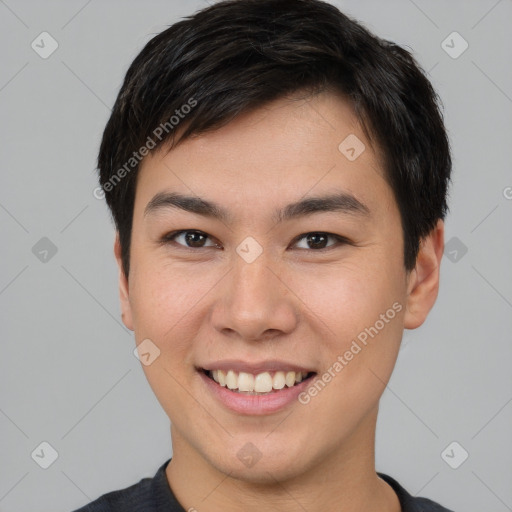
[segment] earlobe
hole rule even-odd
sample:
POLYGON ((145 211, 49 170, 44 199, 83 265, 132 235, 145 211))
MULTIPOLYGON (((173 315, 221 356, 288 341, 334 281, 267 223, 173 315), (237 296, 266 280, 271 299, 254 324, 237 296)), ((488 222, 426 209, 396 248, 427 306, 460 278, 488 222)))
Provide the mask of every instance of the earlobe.
POLYGON ((414 329, 420 326, 425 320, 429 312, 432 308, 436 300, 439 288, 440 266, 444 248, 444 222, 440 219, 436 226, 421 242, 415 268, 411 271, 408 282, 406 309, 404 319, 404 327, 408 329, 414 329))
POLYGON ((122 321, 127 328, 134 331, 130 300, 129 299, 129 289, 128 278, 126 277, 123 269, 121 253, 121 246, 118 233, 117 232, 114 244, 114 252, 119 270, 119 288, 121 312, 122 321))

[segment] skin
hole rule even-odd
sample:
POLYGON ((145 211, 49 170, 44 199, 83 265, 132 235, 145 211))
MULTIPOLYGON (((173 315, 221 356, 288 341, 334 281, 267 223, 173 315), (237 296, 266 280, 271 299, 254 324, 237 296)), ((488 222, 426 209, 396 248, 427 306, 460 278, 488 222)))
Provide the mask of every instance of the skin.
POLYGON ((136 188, 129 279, 122 272, 119 239, 114 248, 120 271, 120 293, 123 321, 135 334, 137 344, 148 337, 160 350, 160 356, 143 370, 155 394, 171 421, 173 457, 166 470, 168 482, 185 511, 192 507, 202 512, 246 511, 274 510, 283 512, 300 510, 356 512, 374 511, 397 512, 401 509, 395 492, 375 473, 375 431, 379 400, 393 371, 404 330, 420 327, 437 298, 444 234, 443 221, 423 240, 415 269, 406 273, 403 263, 403 241, 400 217, 393 193, 383 174, 380 157, 367 140, 349 105, 341 97, 325 92, 306 100, 298 98, 281 99, 239 117, 221 129, 189 139, 169 152, 160 150, 147 156, 142 163, 136 188), (396 302, 404 307, 306 406, 295 401, 281 411, 261 416, 241 415, 226 408, 207 390, 196 368, 218 359, 262 360, 279 358, 311 368, 321 375, 346 351, 359 333, 376 322, 396 302), (335 190, 350 192, 370 209, 368 216, 339 212, 320 212, 277 224, 270 218, 275 209, 304 198, 331 193, 335 190), (195 195, 226 207, 234 218, 228 223, 172 208, 146 217, 143 210, 155 194, 163 191, 195 195), (210 237, 190 249, 184 236, 166 244, 158 243, 166 234, 182 229, 200 230, 210 237), (364 152, 351 162, 337 148, 347 135, 354 134, 367 146, 364 152), (263 253, 250 264, 240 257, 235 249, 249 235, 263 247, 263 253), (330 237, 323 252, 299 235, 320 232, 344 236, 351 242, 340 245, 330 237), (249 469, 238 459, 237 452, 249 441, 261 452, 261 459, 249 469))

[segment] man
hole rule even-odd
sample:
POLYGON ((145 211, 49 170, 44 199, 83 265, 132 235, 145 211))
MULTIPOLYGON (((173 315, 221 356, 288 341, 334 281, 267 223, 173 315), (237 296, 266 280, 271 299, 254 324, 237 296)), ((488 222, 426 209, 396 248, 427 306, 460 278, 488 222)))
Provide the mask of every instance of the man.
POLYGON ((427 498, 413 498, 394 478, 375 471, 375 431, 379 400, 392 373, 404 330, 420 327, 437 298, 444 239, 443 220, 447 210, 446 195, 451 169, 449 145, 434 90, 408 51, 376 37, 329 4, 316 0, 242 0, 217 3, 174 25, 152 39, 131 64, 105 130, 98 159, 100 183, 116 224, 115 254, 120 270, 120 297, 124 324, 133 330, 146 377, 171 422, 173 457, 162 465, 153 479, 146 478, 129 488, 105 495, 79 511, 294 511, 380 512, 447 511, 427 498))

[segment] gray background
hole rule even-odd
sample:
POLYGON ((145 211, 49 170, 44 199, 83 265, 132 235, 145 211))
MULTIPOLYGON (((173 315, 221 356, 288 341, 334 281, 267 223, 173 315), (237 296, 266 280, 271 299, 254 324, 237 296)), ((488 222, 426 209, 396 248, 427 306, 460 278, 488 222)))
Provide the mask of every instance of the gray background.
MULTIPOLYGON (((1 240, 0 299, 2 338, 0 362, 0 512, 69 511, 109 491, 125 487, 153 473, 171 454, 169 422, 153 394, 133 353, 134 337, 120 322, 116 269, 112 251, 114 232, 105 203, 92 196, 96 184, 95 163, 100 137, 127 68, 146 41, 179 18, 207 5, 204 1, 55 1, 0 0, 0 97, 2 184, 0 191, 1 240), (43 60, 30 46, 46 30, 60 45, 52 55, 43 60), (58 459, 45 471, 30 456, 46 440, 58 453, 58 459), (49 238, 58 251, 53 255, 44 238, 49 238)), ((511 147, 512 123, 512 0, 446 1, 351 1, 333 2, 381 36, 411 48, 443 99, 454 159, 454 177, 445 235, 449 250, 443 259, 440 296, 429 318, 419 330, 406 332, 395 372, 383 396, 377 434, 377 469, 393 476, 413 494, 428 496, 455 510, 497 512, 512 510, 512 379, 511 364, 512 292, 512 199, 511 147), (441 43, 455 30, 469 43, 469 48, 456 59, 447 54, 441 43), (456 470, 448 465, 440 454, 454 440, 470 455, 456 470)), ((461 447, 448 452, 453 465, 461 461, 461 447)), ((447 39, 454 52, 463 48, 461 39, 447 39)))

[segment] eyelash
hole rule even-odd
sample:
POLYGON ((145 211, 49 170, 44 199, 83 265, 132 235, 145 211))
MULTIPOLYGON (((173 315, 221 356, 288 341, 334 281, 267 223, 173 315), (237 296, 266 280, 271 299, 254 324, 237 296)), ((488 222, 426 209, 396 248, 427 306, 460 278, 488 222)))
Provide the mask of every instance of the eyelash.
MULTIPOLYGON (((302 248, 299 250, 307 250, 317 252, 324 252, 342 245, 349 245, 352 243, 346 238, 332 233, 319 231, 311 231, 298 236, 294 241, 295 244, 304 239, 309 235, 323 235, 335 239, 338 243, 319 249, 306 249, 302 248)), ((172 232, 167 234, 160 240, 163 245, 172 243, 186 250, 193 250, 214 248, 219 247, 218 245, 202 247, 191 247, 175 242, 175 238, 184 233, 192 233, 204 235, 208 238, 210 238, 208 234, 198 230, 189 229, 185 230, 181 230, 172 232)))

